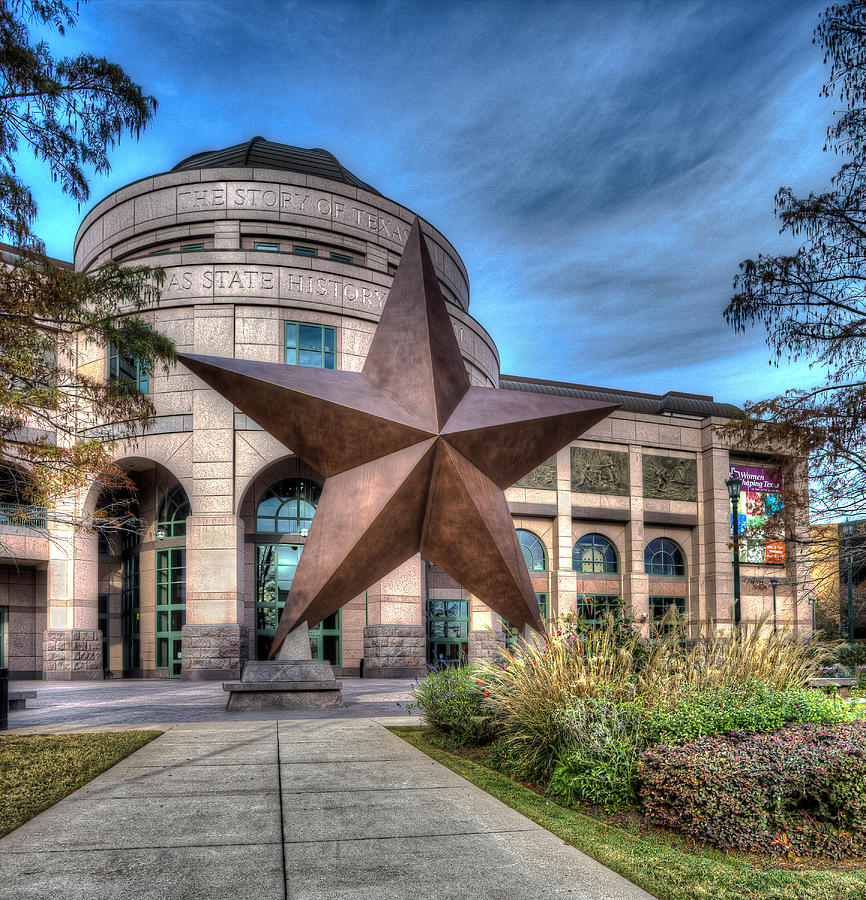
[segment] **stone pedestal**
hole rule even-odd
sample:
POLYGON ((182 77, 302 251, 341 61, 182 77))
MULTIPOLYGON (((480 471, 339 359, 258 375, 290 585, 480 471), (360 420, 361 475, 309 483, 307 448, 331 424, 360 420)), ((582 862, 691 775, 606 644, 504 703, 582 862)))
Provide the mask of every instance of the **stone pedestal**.
POLYGON ((409 678, 426 673, 426 635, 424 626, 387 624, 383 625, 364 626, 364 678, 409 678))
POLYGON ((294 710, 343 708, 341 684, 335 677, 330 663, 326 660, 313 660, 311 656, 308 625, 304 622, 286 638, 275 660, 268 661, 250 661, 245 664, 240 681, 223 683, 223 689, 229 693, 226 708, 230 710, 294 710))
POLYGON ((247 644, 247 627, 235 624, 209 625, 187 625, 182 628, 182 680, 198 681, 209 680, 221 680, 227 678, 239 678, 247 644))
POLYGON ((102 652, 102 634, 100 630, 66 629, 51 629, 44 632, 43 640, 44 680, 70 681, 103 679, 102 652))

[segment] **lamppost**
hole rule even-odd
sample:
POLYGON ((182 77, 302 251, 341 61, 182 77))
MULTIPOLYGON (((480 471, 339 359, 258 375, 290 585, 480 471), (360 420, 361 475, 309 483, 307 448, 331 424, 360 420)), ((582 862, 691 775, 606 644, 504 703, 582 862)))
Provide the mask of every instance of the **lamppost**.
POLYGON ((848 642, 854 644, 854 623, 853 600, 853 537, 855 529, 855 524, 847 521, 842 526, 842 533, 844 538, 845 554, 845 559, 847 567, 848 609, 848 642))
POLYGON ((777 632, 777 615, 776 594, 776 590, 779 580, 777 577, 771 577, 769 580, 771 584, 773 593, 773 631, 777 632))
POLYGON ((814 636, 816 628, 816 616, 815 609, 816 599, 814 596, 810 596, 807 601, 811 608, 811 626, 812 636, 814 636))
POLYGON ((734 624, 739 626, 741 619, 741 604, 739 562, 739 533, 738 504, 742 482, 738 477, 733 476, 725 481, 731 502, 732 512, 732 526, 734 541, 733 561, 734 581, 734 624))

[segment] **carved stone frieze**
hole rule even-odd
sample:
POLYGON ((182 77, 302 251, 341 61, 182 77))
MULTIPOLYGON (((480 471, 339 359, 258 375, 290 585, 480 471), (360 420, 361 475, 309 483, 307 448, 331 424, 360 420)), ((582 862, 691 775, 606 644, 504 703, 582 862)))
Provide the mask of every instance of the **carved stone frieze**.
POLYGON ((518 481, 515 486, 527 488, 556 490, 556 457, 552 456, 546 461, 538 466, 518 481))
POLYGON ((692 459, 669 457, 644 454, 642 459, 643 475, 643 494, 644 498, 692 501, 697 501, 697 480, 696 461, 692 459))
POLYGON ((571 447, 571 488, 573 492, 628 496, 630 488, 628 456, 626 452, 577 447, 571 447))

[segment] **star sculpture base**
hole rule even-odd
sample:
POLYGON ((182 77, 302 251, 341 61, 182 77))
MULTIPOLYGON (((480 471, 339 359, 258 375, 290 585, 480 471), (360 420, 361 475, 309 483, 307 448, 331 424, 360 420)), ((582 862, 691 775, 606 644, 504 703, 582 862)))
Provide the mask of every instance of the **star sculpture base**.
POLYGON ((245 663, 240 682, 223 682, 223 689, 229 693, 226 709, 232 711, 304 710, 344 708, 340 682, 335 678, 332 667, 327 660, 313 660, 311 656, 308 625, 304 622, 288 635, 275 659, 270 661, 250 661, 245 663))

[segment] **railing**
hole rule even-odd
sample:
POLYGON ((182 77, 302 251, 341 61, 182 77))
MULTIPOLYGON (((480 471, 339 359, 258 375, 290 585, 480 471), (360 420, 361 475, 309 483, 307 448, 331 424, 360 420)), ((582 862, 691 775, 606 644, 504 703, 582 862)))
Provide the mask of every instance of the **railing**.
POLYGON ((38 506, 7 503, 0 503, 0 526, 7 525, 43 529, 47 527, 47 515, 45 509, 38 506))

